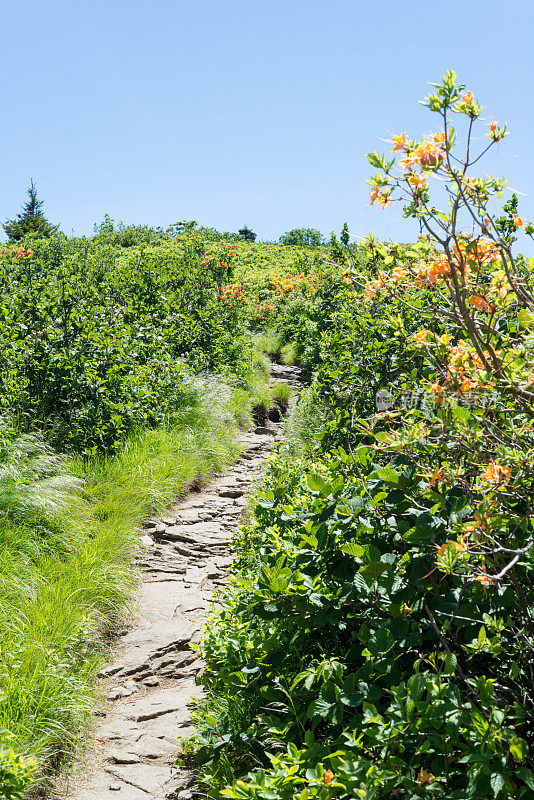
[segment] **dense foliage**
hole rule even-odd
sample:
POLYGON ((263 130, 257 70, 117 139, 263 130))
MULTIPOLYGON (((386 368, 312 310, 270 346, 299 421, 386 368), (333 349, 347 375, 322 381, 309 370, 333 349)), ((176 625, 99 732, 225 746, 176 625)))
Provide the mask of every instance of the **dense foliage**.
POLYGON ((187 401, 187 375, 209 370, 232 376, 244 383, 251 371, 250 347, 243 337, 243 325, 235 309, 224 302, 219 290, 230 274, 232 254, 222 245, 221 252, 205 260, 205 242, 193 235, 122 247, 111 231, 101 230, 93 240, 71 239, 60 235, 17 247, 4 247, 0 255, 1 314, 0 331, 0 413, 16 414, 19 427, 46 429, 50 440, 63 448, 86 453, 98 450, 111 451, 128 431, 139 425, 156 425, 168 418, 187 401))
MULTIPOLYGON (((497 207, 504 182, 469 174, 478 159, 470 139, 481 108, 450 72, 427 102, 442 118, 445 129, 419 143, 403 134, 393 139, 393 162, 373 153, 369 161, 383 172, 372 179, 371 199, 387 207, 394 191, 404 191, 405 214, 418 216, 430 234, 411 247, 380 243, 370 237, 355 256, 345 235, 337 245, 343 258, 321 271, 311 292, 303 291, 299 279, 289 275, 283 293, 271 283, 274 314, 267 322, 282 337, 292 338, 314 378, 299 425, 301 445, 280 451, 256 500, 251 521, 237 539, 238 567, 218 610, 210 617, 200 646, 208 667, 202 679, 209 695, 198 705, 196 756, 214 796, 281 800, 440 797, 457 800, 534 796, 534 687, 532 669, 534 642, 534 536, 531 501, 533 446, 532 268, 512 251, 518 229, 534 230, 519 217, 515 198, 497 207), (466 149, 463 154, 447 120, 452 113, 467 120, 466 149), (430 180, 443 168, 438 190, 447 182, 448 210, 441 211, 430 191, 430 180), (310 429, 320 433, 310 442, 310 429)), ((490 144, 501 140, 506 129, 492 122, 488 133, 490 144)))

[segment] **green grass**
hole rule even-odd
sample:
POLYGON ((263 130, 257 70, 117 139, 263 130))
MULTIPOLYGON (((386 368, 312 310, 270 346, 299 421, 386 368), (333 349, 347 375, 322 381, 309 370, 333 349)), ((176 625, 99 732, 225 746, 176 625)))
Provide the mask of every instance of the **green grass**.
POLYGON ((280 409, 283 413, 287 410, 292 392, 290 384, 283 382, 278 382, 272 387, 271 394, 272 400, 280 409))
POLYGON ((252 335, 252 337, 255 347, 260 351, 267 354, 272 358, 278 360, 280 356, 282 344, 280 331, 279 332, 273 328, 267 328, 252 335))
POLYGON ((106 659, 105 636, 122 617, 137 576, 133 563, 138 544, 138 525, 144 516, 159 512, 191 486, 201 484, 236 456, 239 449, 234 435, 236 415, 247 418, 248 395, 205 378, 197 388, 202 401, 186 410, 168 426, 133 432, 113 457, 74 461, 59 457, 37 437, 11 437, 0 453, 0 729, 7 729, 13 737, 9 744, 19 753, 34 756, 50 770, 64 765, 82 743, 97 700, 95 690, 96 676, 106 659))

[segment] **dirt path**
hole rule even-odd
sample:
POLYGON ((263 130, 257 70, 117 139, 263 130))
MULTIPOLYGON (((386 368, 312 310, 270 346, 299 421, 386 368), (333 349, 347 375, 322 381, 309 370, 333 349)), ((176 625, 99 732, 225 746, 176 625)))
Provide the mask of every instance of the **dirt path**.
MULTIPOLYGON (((163 800, 167 798, 189 799, 190 774, 172 768, 177 752, 177 738, 191 732, 189 702, 202 693, 194 681, 203 666, 188 645, 198 639, 214 590, 222 585, 232 560, 230 541, 239 522, 250 486, 259 476, 277 437, 276 426, 271 423, 269 429, 261 428, 242 437, 244 453, 225 475, 216 479, 200 492, 191 494, 159 519, 151 521, 143 532, 148 551, 143 565, 144 576, 136 597, 135 616, 130 627, 124 629, 117 645, 114 659, 103 677, 104 714, 96 720, 93 745, 87 755, 87 764, 65 785, 57 788, 54 797, 72 800, 163 800)), ((273 365, 273 379, 298 384, 298 369, 273 365)))

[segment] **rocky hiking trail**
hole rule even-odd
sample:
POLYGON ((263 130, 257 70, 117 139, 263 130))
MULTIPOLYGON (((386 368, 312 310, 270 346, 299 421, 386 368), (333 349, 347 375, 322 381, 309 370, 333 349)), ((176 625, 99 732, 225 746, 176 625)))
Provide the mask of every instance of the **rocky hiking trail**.
MULTIPOLYGON (((90 747, 85 762, 67 782, 56 788, 53 797, 71 800, 105 800, 112 797, 121 800, 185 800, 193 796, 194 775, 173 766, 178 753, 178 737, 192 734, 190 701, 203 693, 195 680, 204 667, 189 644, 198 641, 215 590, 223 585, 232 561, 231 540, 247 502, 247 493, 260 476, 263 466, 279 436, 278 425, 270 422, 265 426, 241 435, 242 454, 225 475, 216 478, 199 492, 193 492, 168 510, 163 517, 145 522, 143 537, 147 550, 142 566, 142 579, 135 596, 129 625, 121 630, 112 661, 102 674, 102 693, 105 703, 102 715, 96 718, 90 747)), ((271 383, 282 379, 298 389, 301 385, 299 368, 273 364, 271 383)))

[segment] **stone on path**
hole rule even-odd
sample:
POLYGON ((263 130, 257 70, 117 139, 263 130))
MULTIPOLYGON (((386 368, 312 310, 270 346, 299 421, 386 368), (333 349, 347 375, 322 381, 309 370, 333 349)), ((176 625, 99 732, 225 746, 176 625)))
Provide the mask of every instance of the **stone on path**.
MULTIPOLYGON (((191 701, 201 696, 203 690, 194 682, 203 665, 189 644, 197 641, 215 590, 221 586, 233 561, 230 542, 247 502, 245 493, 258 477, 276 439, 274 427, 242 435, 243 454, 227 473, 168 510, 162 518, 147 520, 141 539, 145 552, 143 559, 143 579, 138 589, 129 626, 121 632, 115 648, 113 662, 102 671, 102 695, 107 701, 104 715, 95 719, 92 744, 86 756, 86 761, 69 780, 59 783, 52 797, 73 800, 164 800, 177 797, 186 800, 195 794, 188 791, 193 782, 192 774, 174 767, 178 752, 178 738, 191 733, 191 701)), ((299 372, 297 368, 273 364, 272 376, 299 386, 299 372)))

